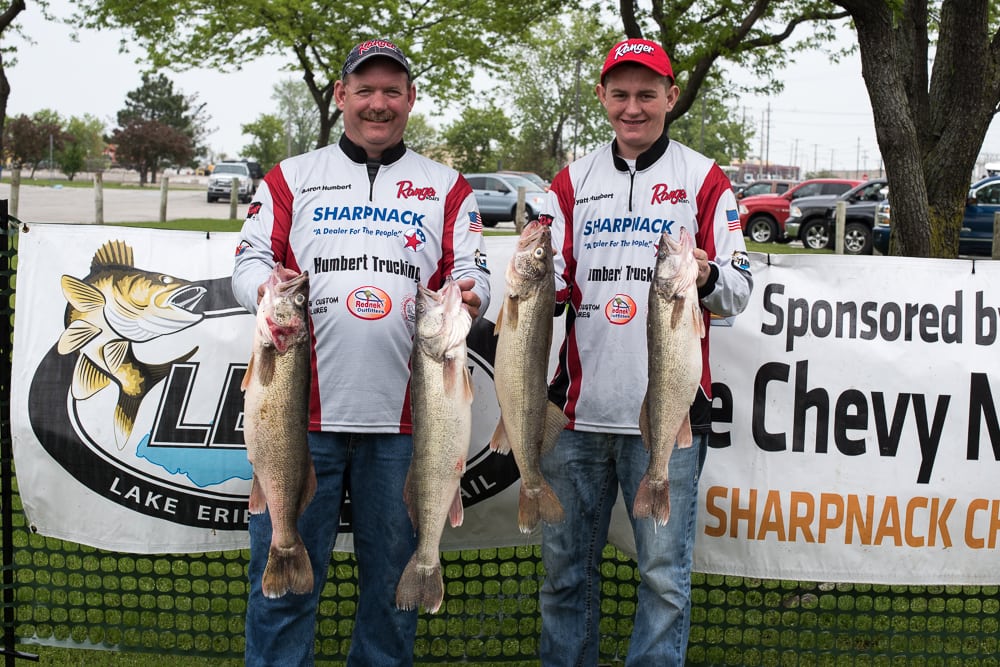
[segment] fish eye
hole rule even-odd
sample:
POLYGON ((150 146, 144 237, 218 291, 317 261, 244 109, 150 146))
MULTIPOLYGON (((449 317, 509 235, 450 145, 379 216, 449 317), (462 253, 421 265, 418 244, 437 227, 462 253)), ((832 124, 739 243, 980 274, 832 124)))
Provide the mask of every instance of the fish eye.
POLYGON ((160 277, 161 283, 167 285, 172 284, 175 280, 172 276, 166 275, 161 275, 160 277))
POLYGON ((305 296, 301 294, 296 294, 294 298, 294 302, 296 306, 302 306, 305 302, 305 296))
POLYGON ((537 247, 534 251, 534 255, 536 259, 541 259, 543 258, 545 253, 543 248, 541 247, 537 247))

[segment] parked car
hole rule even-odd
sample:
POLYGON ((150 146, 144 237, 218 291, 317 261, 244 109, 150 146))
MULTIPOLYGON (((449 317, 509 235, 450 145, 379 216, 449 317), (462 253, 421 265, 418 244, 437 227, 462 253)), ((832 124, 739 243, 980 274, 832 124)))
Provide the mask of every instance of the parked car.
POLYGON ((537 217, 542 208, 546 195, 543 189, 528 179, 514 173, 491 173, 466 174, 465 178, 473 189, 484 225, 491 228, 501 221, 515 221, 519 187, 525 187, 525 222, 537 217))
MULTIPOLYGON (((1000 209, 1000 176, 992 176, 977 181, 970 187, 965 208, 959 238, 959 255, 992 255, 994 216, 1000 209)), ((891 210, 886 199, 885 204, 877 209, 876 217, 879 218, 873 230, 873 247, 884 255, 889 253, 890 217, 891 210)))
MULTIPOLYGON (((845 202, 845 215, 843 253, 851 255, 872 254, 873 250, 873 230, 876 220, 877 207, 888 198, 888 187, 886 186, 866 195, 861 195, 857 199, 845 202)), ((827 210, 827 230, 832 233, 836 226, 836 207, 834 206, 827 210)), ((830 246, 834 245, 831 239, 830 246)))
POLYGON ((256 184, 260 181, 255 181, 248 163, 241 161, 217 163, 214 167, 207 186, 207 200, 210 204, 221 198, 229 200, 231 193, 232 181, 235 177, 238 181, 237 198, 242 203, 249 203, 256 189, 256 184))
MULTIPOLYGON (((839 196, 830 196, 804 197, 796 201, 791 207, 789 216, 785 222, 786 235, 791 240, 801 240, 805 248, 814 250, 832 247, 832 230, 830 213, 838 201, 845 201, 848 205, 863 202, 871 202, 873 215, 874 204, 885 198, 884 192, 888 184, 886 178, 868 180, 839 196)), ((870 234, 871 224, 868 228, 870 234)))
POLYGON ((803 181, 794 186, 781 195, 768 194, 745 197, 740 200, 738 207, 741 225, 745 236, 758 243, 767 243, 785 238, 785 221, 789 215, 791 203, 803 197, 824 195, 833 196, 841 194, 862 182, 858 180, 829 178, 818 178, 803 181))
POLYGON ((799 182, 795 180, 785 179, 759 179, 751 182, 739 190, 733 189, 738 199, 740 199, 751 196, 766 194, 782 194, 799 182))

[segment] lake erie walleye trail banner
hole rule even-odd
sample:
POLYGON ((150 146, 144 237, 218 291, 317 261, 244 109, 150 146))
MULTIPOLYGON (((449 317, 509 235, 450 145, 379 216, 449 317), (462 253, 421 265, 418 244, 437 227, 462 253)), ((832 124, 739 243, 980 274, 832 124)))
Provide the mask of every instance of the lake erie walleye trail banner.
MULTIPOLYGON (((704 572, 786 579, 904 584, 1000 584, 996 561, 1000 519, 1000 423, 993 387, 1000 396, 1000 360, 993 345, 1000 332, 1000 264, 988 261, 751 254, 755 289, 746 313, 712 326, 713 436, 702 480, 694 569, 704 572)), ((251 349, 254 319, 234 301, 229 281, 238 234, 169 231, 105 226, 34 224, 19 234, 11 421, 19 492, 31 528, 44 535, 116 551, 143 553, 198 552, 246 547, 247 500, 252 474, 243 442, 241 383, 251 349)), ((468 337, 474 395, 472 440, 461 488, 466 509, 464 526, 444 530, 443 550, 539 543, 540 531, 524 536, 517 529, 518 472, 513 457, 493 453, 487 446, 500 414, 492 382, 495 344, 493 325, 504 291, 504 271, 517 238, 487 237, 493 304, 468 337)), ((628 553, 635 553, 628 521, 619 499, 609 539, 628 553)), ((352 547, 349 498, 336 548, 352 547)), ((561 318, 555 324, 557 346, 564 326, 561 318)))

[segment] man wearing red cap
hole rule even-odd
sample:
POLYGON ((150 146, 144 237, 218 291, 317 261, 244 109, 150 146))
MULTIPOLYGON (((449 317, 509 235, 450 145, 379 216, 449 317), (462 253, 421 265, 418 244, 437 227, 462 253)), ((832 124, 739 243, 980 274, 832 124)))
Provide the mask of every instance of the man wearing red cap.
POLYGON ((449 276, 456 280, 472 317, 489 305, 489 281, 478 210, 471 186, 457 171, 408 150, 402 140, 416 94, 407 58, 393 42, 374 38, 353 47, 332 92, 343 114, 344 132, 338 143, 284 160, 266 174, 242 228, 232 280, 235 296, 253 313, 275 262, 309 274, 312 376, 309 399, 308 443, 316 474, 316 492, 297 523, 312 569, 311 590, 265 591, 262 580, 273 532, 267 513, 250 516, 249 600, 246 611, 246 667, 305 667, 313 664, 318 601, 327 577, 331 551, 341 528, 341 509, 348 494, 352 541, 358 569, 358 596, 348 666, 411 667, 418 610, 396 608, 395 590, 417 543, 402 491, 413 450, 409 360, 413 342, 413 302, 418 283, 438 291, 449 276))
POLYGON ((546 574, 541 593, 542 632, 540 653, 544 667, 597 665, 599 654, 602 550, 607 541, 612 509, 621 487, 635 541, 641 582, 626 666, 670 667, 684 665, 690 620, 690 578, 697 512, 698 479, 705 459, 710 429, 711 405, 708 334, 701 340, 702 378, 689 412, 693 444, 674 449, 669 460, 669 519, 665 526, 632 515, 633 502, 650 459, 638 427, 647 379, 647 302, 657 246, 664 232, 677 239, 683 229, 695 239, 698 295, 708 328, 709 312, 722 316, 738 315, 748 303, 752 281, 735 199, 727 177, 714 161, 668 138, 664 120, 679 96, 668 55, 656 42, 630 38, 614 46, 608 54, 596 89, 616 139, 564 168, 553 180, 544 217, 551 217, 558 302, 567 304, 566 335, 548 395, 570 418, 555 447, 542 459, 542 470, 564 508, 565 520, 557 524, 543 524, 542 551, 546 574))

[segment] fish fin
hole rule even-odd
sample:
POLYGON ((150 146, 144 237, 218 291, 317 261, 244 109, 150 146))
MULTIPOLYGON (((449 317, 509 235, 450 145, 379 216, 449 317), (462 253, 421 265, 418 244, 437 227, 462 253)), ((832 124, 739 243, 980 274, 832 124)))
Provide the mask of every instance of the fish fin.
POLYGON ((241 391, 246 391, 251 384, 253 373, 255 356, 252 352, 241 383, 241 391))
POLYGON ((129 340, 117 339, 109 342, 101 347, 100 353, 107 368, 113 372, 117 371, 129 354, 130 344, 129 340))
POLYGON ((108 266, 135 267, 132 248, 124 242, 119 240, 109 241, 102 245, 95 254, 92 260, 91 267, 92 272, 108 266))
POLYGON ((167 375, 175 364, 182 363, 186 361, 196 354, 199 348, 197 346, 188 352, 170 361, 159 364, 155 364, 148 366, 147 374, 150 388, 167 375))
POLYGON ((462 392, 462 398, 467 404, 472 404, 474 400, 474 394, 471 377, 468 367, 463 364, 462 373, 462 377, 464 386, 462 392))
POLYGON ((656 526, 663 526, 667 524, 670 514, 669 481, 665 480, 657 482, 651 481, 647 473, 642 478, 633 503, 632 515, 634 519, 653 518, 656 526))
POLYGON ((519 316, 519 301, 516 296, 508 295, 505 298, 504 305, 507 312, 507 325, 512 330, 517 329, 519 316))
POLYGON ((123 449, 134 427, 136 417, 141 404, 141 397, 121 394, 114 412, 114 418, 116 443, 119 450, 123 449))
POLYGON ((450 355, 446 355, 443 366, 444 384, 445 395, 453 397, 463 404, 471 404, 473 400, 473 393, 470 374, 468 368, 464 362, 460 362, 450 355))
POLYGON ((314 465, 312 460, 311 453, 307 452, 306 461, 304 465, 308 466, 307 475, 300 499, 298 509, 298 515, 300 518, 314 497, 317 487, 317 479, 314 465))
POLYGON ((675 302, 671 312, 670 327, 673 330, 677 329, 688 310, 686 306, 687 299, 683 294, 679 294, 674 297, 675 302))
POLYGON ((264 352, 257 356, 258 374, 258 378, 262 386, 269 386, 273 381, 276 362, 275 355, 272 348, 267 348, 264 352))
POLYGON ((703 315, 700 307, 694 307, 691 309, 694 322, 694 327, 700 338, 704 338, 706 334, 706 329, 703 315))
POLYGON ((649 423, 648 402, 648 390, 640 407, 639 426, 641 438, 647 451, 651 451, 650 442, 650 436, 651 428, 649 423))
POLYGON ((81 348, 87 343, 102 332, 102 329, 88 322, 81 320, 76 320, 68 325, 60 336, 57 346, 57 351, 61 354, 65 355, 81 348))
POLYGON ((99 310, 105 306, 106 298, 98 289, 74 277, 67 275, 62 275, 61 282, 63 293, 70 305, 76 310, 87 313, 99 310))
POLYGON ((403 490, 403 498, 407 511, 408 516, 415 531, 418 525, 417 518, 417 514, 414 501, 415 495, 414 483, 414 478, 411 467, 407 472, 404 483, 403 490))
POLYGON ((541 449, 543 454, 552 450, 565 427, 570 422, 568 418, 559 406, 549 400, 547 403, 546 418, 541 449))
POLYGON ((269 550, 268 559, 262 577, 262 591, 267 598, 278 598, 289 592, 296 594, 304 594, 312 592, 314 585, 313 571, 309 555, 300 537, 291 547, 280 547, 272 544, 269 550))
POLYGON ((677 444, 679 448, 688 448, 692 446, 693 442, 693 438, 689 413, 686 413, 682 422, 676 438, 677 444))
POLYGON ((449 510, 449 519, 451 527, 455 528, 461 526, 464 520, 464 508, 461 495, 461 489, 458 487, 449 510))
POLYGON ((109 376, 85 355, 79 355, 73 374, 72 395, 77 400, 84 400, 92 396, 109 385, 111 381, 109 376))
POLYGON ((530 490, 522 483, 519 494, 518 511, 518 525, 521 532, 526 534, 531 532, 541 520, 548 524, 562 523, 565 515, 561 504, 551 486, 543 480, 539 489, 535 490, 530 490))
POLYGON ((419 564, 417 554, 413 555, 406 566, 402 574, 396 590, 396 607, 401 610, 408 611, 422 607, 430 613, 436 613, 440 608, 444 595, 443 580, 439 563, 429 567, 419 564))
POLYGON ((266 497, 263 488, 255 472, 252 479, 248 505, 250 513, 255 515, 264 513, 266 506, 266 497))
POLYGON ((493 332, 495 336, 499 334, 502 327, 503 315, 503 311, 504 309, 501 303, 501 307, 498 312, 493 332))
POLYGON ((510 453, 511 449, 511 445, 505 430, 502 413, 494 433, 489 444, 491 450, 498 453, 506 455, 510 453))

